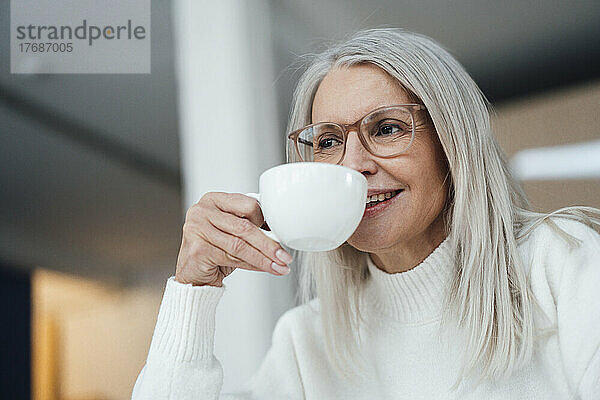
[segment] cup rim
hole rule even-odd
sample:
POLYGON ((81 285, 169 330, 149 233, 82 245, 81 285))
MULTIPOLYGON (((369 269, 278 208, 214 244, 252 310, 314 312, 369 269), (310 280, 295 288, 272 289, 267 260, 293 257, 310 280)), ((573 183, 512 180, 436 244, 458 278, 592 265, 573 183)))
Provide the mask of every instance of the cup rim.
POLYGON ((261 174, 259 179, 262 179, 268 173, 270 174, 275 172, 270 172, 276 170, 289 168, 294 165, 303 164, 301 165, 311 166, 308 168, 328 168, 341 169, 345 172, 351 173, 359 179, 364 179, 366 183, 364 175, 353 169, 348 167, 337 164, 324 163, 318 162, 292 162, 278 165, 270 168, 266 170, 261 174))

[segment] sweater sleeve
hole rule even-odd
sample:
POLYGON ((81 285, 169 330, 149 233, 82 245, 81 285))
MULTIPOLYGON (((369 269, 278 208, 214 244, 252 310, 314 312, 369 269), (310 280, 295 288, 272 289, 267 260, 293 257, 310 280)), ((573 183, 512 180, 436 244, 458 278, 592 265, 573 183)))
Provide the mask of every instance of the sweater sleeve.
POLYGON ((217 306, 226 288, 209 286, 195 287, 190 284, 181 284, 171 277, 167 282, 146 363, 138 376, 132 392, 132 400, 167 400, 201 399, 212 400, 231 400, 275 398, 302 398, 300 379, 285 314, 278 322, 273 333, 273 341, 272 346, 259 369, 241 391, 235 394, 221 394, 223 379, 222 366, 214 354, 215 316, 217 306))
POLYGON ((600 390, 600 235, 592 229, 580 223, 570 221, 559 224, 563 229, 580 240, 580 245, 565 252, 562 261, 563 266, 558 289, 557 310, 558 336, 565 370, 572 387, 580 400, 596 399, 600 390))

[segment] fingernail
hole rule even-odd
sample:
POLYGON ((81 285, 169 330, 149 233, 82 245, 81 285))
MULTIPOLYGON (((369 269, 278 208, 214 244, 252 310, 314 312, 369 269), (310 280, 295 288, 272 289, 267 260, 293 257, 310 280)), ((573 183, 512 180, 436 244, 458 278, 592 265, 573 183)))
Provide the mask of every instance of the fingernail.
POLYGON ((278 249, 276 253, 276 257, 286 264, 288 264, 292 262, 293 260, 292 256, 288 253, 282 249, 278 249))
POLYGON ((290 268, 286 266, 282 266, 277 264, 273 262, 271 265, 272 269, 281 274, 286 275, 290 272, 290 268))

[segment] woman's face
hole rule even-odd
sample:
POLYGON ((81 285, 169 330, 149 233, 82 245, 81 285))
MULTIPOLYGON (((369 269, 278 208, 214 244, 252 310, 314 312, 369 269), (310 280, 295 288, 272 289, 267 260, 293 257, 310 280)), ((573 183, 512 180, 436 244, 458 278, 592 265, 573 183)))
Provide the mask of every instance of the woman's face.
MULTIPOLYGON (((398 157, 386 159, 371 155, 361 144, 356 132, 349 132, 346 151, 341 165, 357 170, 366 177, 369 189, 383 189, 386 193, 402 189, 400 193, 386 202, 387 206, 373 216, 365 215, 355 232, 348 240, 349 244, 359 250, 371 253, 384 253, 400 250, 405 247, 419 245, 424 240, 431 242, 436 241, 443 232, 442 211, 447 199, 446 162, 439 140, 427 111, 415 111, 415 138, 409 149, 398 157)), ((337 68, 330 71, 319 86, 313 102, 312 122, 335 122, 345 124, 353 123, 374 109, 388 105, 416 103, 397 81, 381 69, 371 64, 362 64, 344 68, 337 68)))

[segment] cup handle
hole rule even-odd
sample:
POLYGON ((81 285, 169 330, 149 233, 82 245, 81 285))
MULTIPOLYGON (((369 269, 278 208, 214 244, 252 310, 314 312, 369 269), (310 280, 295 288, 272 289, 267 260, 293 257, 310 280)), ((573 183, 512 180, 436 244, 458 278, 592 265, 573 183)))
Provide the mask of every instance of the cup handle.
MULTIPOLYGON (((266 236, 280 243, 282 243, 272 231, 269 231, 259 228, 266 236)), ((260 194, 258 193, 245 193, 246 196, 253 198, 258 201, 260 207, 260 194)))

